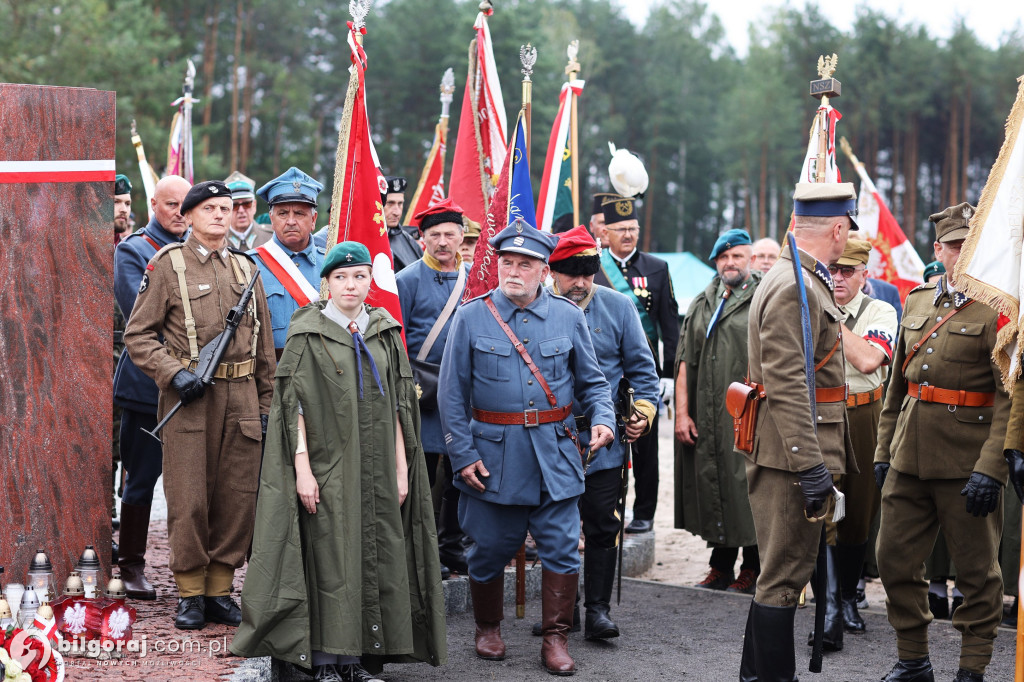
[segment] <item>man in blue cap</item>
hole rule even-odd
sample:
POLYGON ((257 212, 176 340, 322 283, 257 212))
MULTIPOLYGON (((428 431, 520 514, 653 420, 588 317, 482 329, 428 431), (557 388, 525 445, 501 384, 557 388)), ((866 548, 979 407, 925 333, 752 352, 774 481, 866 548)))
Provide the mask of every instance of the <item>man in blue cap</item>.
POLYGON ((320 270, 325 258, 325 248, 315 244, 312 236, 317 220, 317 197, 324 185, 298 169, 292 166, 283 174, 260 188, 256 194, 270 205, 270 217, 273 237, 265 243, 250 251, 259 265, 267 298, 274 338, 275 350, 279 358, 286 341, 288 327, 292 314, 299 308, 310 302, 319 300, 320 270))
POLYGON ((744 457, 734 449, 733 419, 726 409, 725 398, 729 383, 743 380, 747 371, 747 331, 751 300, 763 274, 751 270, 752 246, 748 232, 735 228, 719 236, 709 257, 718 272, 706 289, 691 302, 682 328, 676 360, 675 465, 675 526, 700 536, 712 547, 709 574, 696 587, 752 594, 760 568, 756 534, 747 491, 744 457), (741 547, 744 553, 738 577, 733 569, 741 547))
POLYGON ((488 660, 503 660, 506 649, 501 637, 504 568, 530 531, 543 564, 543 663, 551 674, 568 675, 576 670, 567 648, 578 581, 579 496, 584 492, 584 470, 572 413, 575 398, 591 423, 590 449, 596 451, 612 442, 615 424, 610 387, 598 364, 582 309, 545 289, 543 283, 550 271, 547 261, 558 240, 519 219, 490 240, 498 254, 498 288, 464 304, 455 314, 441 366, 438 399, 444 437, 460 491, 459 519, 463 529, 476 543, 467 554, 475 621, 477 655, 488 660))
POLYGON ((255 184, 253 180, 238 171, 234 171, 224 181, 230 191, 233 205, 229 229, 227 237, 230 246, 244 251, 258 247, 271 239, 273 232, 267 225, 261 224, 255 221, 256 205, 255 184))

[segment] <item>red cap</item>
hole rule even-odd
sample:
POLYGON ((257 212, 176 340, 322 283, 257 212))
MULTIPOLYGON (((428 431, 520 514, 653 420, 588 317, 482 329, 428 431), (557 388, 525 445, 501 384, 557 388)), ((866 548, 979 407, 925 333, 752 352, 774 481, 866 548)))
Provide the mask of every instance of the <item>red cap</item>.
POLYGON ((597 244, 585 226, 580 225, 559 235, 558 243, 548 261, 560 261, 583 253, 592 249, 594 253, 585 255, 597 255, 597 244))
POLYGON ((415 215, 413 220, 421 221, 425 216, 442 213, 455 213, 464 214, 463 209, 453 202, 450 197, 439 202, 432 204, 415 215))

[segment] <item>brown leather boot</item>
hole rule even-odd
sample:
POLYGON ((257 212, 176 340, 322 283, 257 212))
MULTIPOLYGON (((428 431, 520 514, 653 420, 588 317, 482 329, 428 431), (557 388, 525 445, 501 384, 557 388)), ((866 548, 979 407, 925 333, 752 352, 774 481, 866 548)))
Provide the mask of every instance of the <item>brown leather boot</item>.
POLYGON ((578 585, 578 573, 562 574, 544 570, 542 574, 542 621, 543 625, 542 662, 549 673, 562 676, 569 676, 575 674, 575 664, 568 651, 568 635, 572 626, 573 613, 578 585))
POLYGON ((486 660, 504 660, 506 653, 506 648, 501 636, 500 623, 503 618, 503 598, 504 576, 500 575, 489 583, 480 583, 470 578, 470 589, 476 626, 475 639, 476 656, 486 660))
POLYGON ((147 542, 151 507, 122 503, 118 566, 129 598, 143 600, 156 600, 156 590, 146 579, 144 573, 147 542))

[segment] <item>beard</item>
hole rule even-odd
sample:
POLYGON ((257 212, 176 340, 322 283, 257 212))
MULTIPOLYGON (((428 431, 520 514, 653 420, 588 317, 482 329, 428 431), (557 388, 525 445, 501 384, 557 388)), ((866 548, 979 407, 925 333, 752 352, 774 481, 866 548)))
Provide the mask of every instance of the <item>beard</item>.
POLYGON ((723 282, 730 288, 735 287, 741 284, 746 280, 748 275, 746 272, 739 270, 726 270, 721 276, 723 282))
POLYGON ((128 231, 128 218, 115 218, 113 222, 114 232, 119 234, 128 231))
POLYGON ((561 294, 576 304, 580 304, 588 296, 590 292, 587 288, 575 286, 561 294))

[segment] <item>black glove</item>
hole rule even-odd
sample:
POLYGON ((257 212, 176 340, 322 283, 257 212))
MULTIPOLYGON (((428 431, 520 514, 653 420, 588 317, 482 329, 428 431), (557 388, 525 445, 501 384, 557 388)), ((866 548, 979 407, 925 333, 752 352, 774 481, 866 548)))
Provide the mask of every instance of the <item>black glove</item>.
POLYGON ((1021 502, 1024 503, 1024 452, 1014 449, 1004 450, 1004 456, 1009 466, 1009 480, 1021 502))
POLYGON ((798 474, 799 482, 805 501, 805 512, 808 517, 814 517, 822 508, 833 490, 833 479, 823 462, 798 474))
POLYGON ((178 394, 182 405, 186 405, 202 397, 205 391, 205 386, 196 374, 186 369, 181 369, 172 379, 171 386, 178 394))
POLYGON ((1002 484, 989 476, 974 471, 960 494, 966 497, 966 511, 976 517, 984 517, 996 510, 999 503, 1002 484))
POLYGON ((877 462, 873 465, 876 484, 880 491, 884 485, 890 466, 890 464, 883 462, 877 462))
POLYGON ((261 426, 261 430, 263 438, 265 441, 267 432, 269 416, 268 414, 260 414, 261 426))

